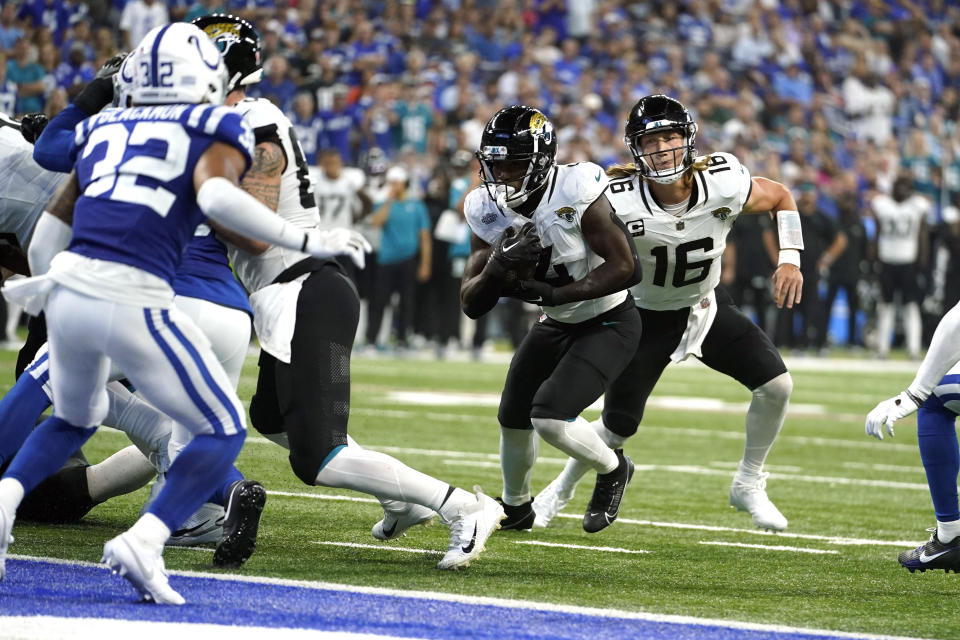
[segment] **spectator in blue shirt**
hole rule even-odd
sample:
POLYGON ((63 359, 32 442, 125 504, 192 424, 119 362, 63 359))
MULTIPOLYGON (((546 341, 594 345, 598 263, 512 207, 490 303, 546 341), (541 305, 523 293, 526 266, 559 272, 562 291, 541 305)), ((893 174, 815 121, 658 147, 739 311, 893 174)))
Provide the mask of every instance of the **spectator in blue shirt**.
POLYGON ((343 85, 335 85, 333 92, 333 103, 331 108, 320 110, 317 114, 320 132, 320 148, 336 148, 346 164, 353 164, 357 158, 353 152, 350 134, 356 122, 355 110, 347 103, 347 87, 343 85))
POLYGON ((12 53, 15 42, 20 38, 24 36, 24 31, 15 22, 17 11, 17 5, 11 1, 7 1, 0 10, 0 50, 4 53, 12 53))
POLYGON ((408 86, 404 92, 408 99, 397 103, 395 109, 398 119, 397 136, 399 140, 398 148, 404 149, 409 148, 419 154, 426 153, 428 133, 434 121, 433 113, 430 107, 431 97, 429 87, 408 86))
POLYGON ((425 204, 421 200, 408 197, 409 174, 403 167, 393 166, 386 173, 387 197, 375 210, 369 220, 370 224, 382 229, 382 238, 377 259, 378 271, 370 307, 367 329, 367 344, 383 347, 377 343, 384 311, 394 293, 398 293, 399 301, 396 311, 397 344, 402 348, 406 347, 408 330, 412 322, 415 286, 417 282, 425 282, 431 277, 432 243, 430 221, 425 204))
POLYGON ((316 157, 322 131, 322 123, 316 115, 313 96, 307 92, 299 92, 293 100, 293 111, 289 116, 294 130, 299 141, 308 164, 316 164, 316 157))
POLYGON ((13 115, 16 111, 16 105, 18 96, 17 91, 17 85, 7 78, 7 62, 6 55, 0 52, 0 113, 9 115, 13 115))
POLYGON ((250 86, 248 93, 253 96, 266 98, 272 101, 284 112, 290 112, 294 96, 297 92, 297 88, 293 81, 286 76, 289 69, 289 64, 285 58, 278 55, 268 59, 264 65, 265 74, 261 82, 250 86))
POLYGON ((7 79, 17 85, 18 99, 16 110, 17 115, 42 111, 44 107, 44 98, 45 86, 43 81, 46 74, 42 66, 38 63, 29 61, 29 44, 25 38, 21 38, 14 44, 14 58, 7 61, 7 79))

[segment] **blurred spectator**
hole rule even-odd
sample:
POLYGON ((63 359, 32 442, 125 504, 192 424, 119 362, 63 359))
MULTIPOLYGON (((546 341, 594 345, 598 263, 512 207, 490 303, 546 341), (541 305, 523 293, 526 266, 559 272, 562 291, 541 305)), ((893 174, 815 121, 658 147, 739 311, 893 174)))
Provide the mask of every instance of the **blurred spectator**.
MULTIPOLYGON (((353 228, 357 222, 371 211, 372 203, 364 191, 365 179, 363 171, 354 167, 345 167, 338 150, 334 148, 327 148, 320 151, 318 158, 318 166, 310 168, 310 172, 314 182, 314 191, 320 215, 320 227, 325 229, 334 228, 353 228)), ((338 256, 338 261, 353 280, 357 280, 356 268, 351 260, 343 256, 338 256)))
POLYGON ((804 182, 798 188, 797 205, 801 214, 804 249, 801 259, 801 271, 804 280, 801 302, 792 309, 782 308, 777 317, 776 341, 779 346, 809 349, 816 353, 822 352, 826 345, 827 313, 819 292, 821 274, 828 265, 833 263, 846 246, 846 238, 842 231, 838 231, 834 222, 816 206, 817 190, 813 182, 804 182))
POLYGON ((768 316, 773 304, 770 288, 770 278, 773 273, 778 249, 775 234, 775 224, 766 215, 747 215, 738 217, 728 237, 723 259, 722 283, 728 288, 734 300, 735 304, 751 316, 756 324, 769 335, 773 334, 768 316))
POLYGON ((0 53, 0 113, 12 116, 16 113, 18 93, 17 92, 17 85, 7 78, 7 58, 5 54, 0 53))
POLYGON ((857 317, 860 310, 860 286, 867 273, 868 257, 868 242, 866 229, 860 217, 860 208, 855 192, 844 192, 837 197, 837 206, 839 213, 839 229, 847 239, 845 248, 830 265, 827 258, 823 263, 828 269, 828 287, 824 305, 829 320, 838 291, 842 289, 847 301, 847 321, 846 346, 864 346, 862 336, 857 335, 857 317))
POLYGON ((119 26, 123 40, 121 44, 125 51, 131 51, 149 31, 158 26, 168 23, 170 19, 166 4, 152 0, 128 0, 122 11, 119 26))
POLYGON ((343 85, 337 85, 333 88, 331 108, 319 110, 317 116, 320 126, 321 139, 319 146, 323 148, 334 148, 338 150, 342 158, 352 162, 356 156, 353 152, 353 142, 350 136, 357 122, 355 110, 347 103, 347 87, 343 85))
POLYGON ((42 66, 31 60, 31 49, 26 37, 21 37, 14 45, 14 58, 7 61, 7 79, 17 85, 18 102, 15 111, 17 115, 42 111, 44 106, 44 94, 46 87, 44 80, 46 74, 42 66))
POLYGON ((407 170, 399 166, 393 166, 386 174, 387 197, 382 203, 378 203, 371 217, 371 224, 382 229, 382 237, 377 258, 378 272, 370 305, 367 333, 367 344, 382 348, 386 345, 377 343, 384 312, 393 294, 398 295, 395 317, 397 346, 402 349, 407 347, 408 332, 411 327, 413 315, 414 293, 417 282, 424 282, 429 279, 432 260, 432 242, 430 222, 424 202, 408 196, 410 176, 407 170))
POLYGON ((313 96, 307 92, 300 92, 294 97, 292 112, 290 119, 297 137, 308 163, 313 164, 317 162, 317 154, 322 132, 322 123, 316 114, 313 96))
POLYGON ((919 358, 922 327, 919 306, 926 290, 925 282, 921 282, 920 274, 927 266, 929 251, 927 244, 927 216, 931 205, 927 199, 915 191, 913 176, 902 173, 895 181, 891 195, 879 194, 872 199, 870 204, 878 225, 876 256, 879 264, 882 299, 877 308, 877 355, 883 359, 888 356, 893 334, 895 305, 901 307, 908 357, 919 358))
POLYGON ((6 1, 0 9, 0 52, 4 53, 9 55, 13 53, 13 47, 16 41, 25 35, 23 30, 15 21, 17 13, 17 3, 10 1, 6 1))
POLYGON ((252 85, 250 93, 256 97, 267 98, 285 112, 290 112, 297 89, 295 83, 287 76, 289 69, 289 63, 285 58, 275 54, 264 62, 264 77, 258 84, 252 85))

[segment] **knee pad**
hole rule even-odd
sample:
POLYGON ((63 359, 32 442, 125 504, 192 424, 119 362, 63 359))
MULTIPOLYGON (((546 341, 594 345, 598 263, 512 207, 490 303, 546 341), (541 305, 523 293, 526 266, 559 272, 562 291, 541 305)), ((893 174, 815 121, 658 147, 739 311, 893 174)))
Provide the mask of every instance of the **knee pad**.
POLYGON ((786 404, 789 400, 793 387, 792 378, 788 371, 775 377, 756 388, 752 390, 754 397, 772 402, 776 402, 780 404, 786 404))
POLYGON ((258 394, 254 394, 250 401, 249 411, 250 421, 254 428, 263 435, 270 435, 282 433, 284 431, 282 418, 273 406, 269 402, 258 401, 258 394))

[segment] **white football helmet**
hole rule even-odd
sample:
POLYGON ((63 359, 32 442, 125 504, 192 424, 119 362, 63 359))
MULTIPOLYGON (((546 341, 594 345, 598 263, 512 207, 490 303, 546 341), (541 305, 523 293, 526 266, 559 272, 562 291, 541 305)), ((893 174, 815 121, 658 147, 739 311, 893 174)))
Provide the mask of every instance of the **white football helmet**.
POLYGON ((135 80, 131 96, 134 105, 172 104, 183 103, 194 104, 203 103, 222 104, 226 94, 227 71, 218 48, 207 35, 197 27, 188 23, 172 23, 152 29, 144 38, 133 53, 136 59, 136 71, 133 75, 135 80))
POLYGON ((136 55, 136 50, 125 57, 119 69, 112 77, 114 92, 114 98, 112 106, 120 108, 126 108, 131 106, 132 91, 135 87, 135 73, 137 68, 136 55))

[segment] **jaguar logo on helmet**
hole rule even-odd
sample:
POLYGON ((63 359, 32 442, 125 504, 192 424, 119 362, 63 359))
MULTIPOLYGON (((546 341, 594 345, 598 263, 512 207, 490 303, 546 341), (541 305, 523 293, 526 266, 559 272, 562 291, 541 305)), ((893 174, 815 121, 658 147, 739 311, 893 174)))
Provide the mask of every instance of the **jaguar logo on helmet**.
POLYGON ((545 115, 539 112, 536 112, 531 116, 529 126, 531 133, 536 136, 542 136, 547 144, 551 142, 553 134, 553 127, 545 115))
POLYGON ((228 14, 211 14, 194 19, 192 23, 201 29, 218 47, 228 71, 229 80, 228 90, 256 83, 262 79, 263 71, 261 61, 261 39, 259 34, 250 22, 240 17, 228 14))

